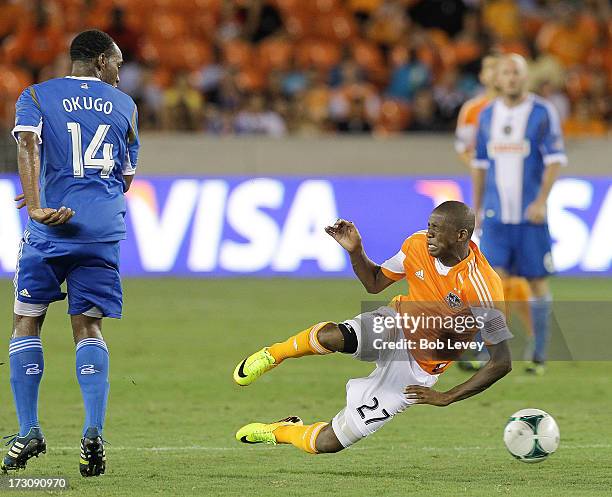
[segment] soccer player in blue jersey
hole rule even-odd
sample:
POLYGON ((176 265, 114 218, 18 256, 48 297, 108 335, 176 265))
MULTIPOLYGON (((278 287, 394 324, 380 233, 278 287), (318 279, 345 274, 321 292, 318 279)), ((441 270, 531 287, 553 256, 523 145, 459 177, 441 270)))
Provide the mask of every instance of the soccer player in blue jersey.
POLYGON ((474 181, 474 208, 482 217, 481 250, 502 277, 511 275, 524 277, 528 280, 532 295, 530 306, 535 339, 532 362, 527 369, 528 373, 543 374, 551 316, 551 295, 547 278, 554 272, 551 254, 551 242, 547 222, 546 201, 561 168, 567 164, 559 118, 553 106, 545 100, 527 92, 527 63, 518 54, 508 54, 498 64, 498 84, 501 95, 485 108, 480 115, 473 166, 476 170, 474 181))
POLYGON ((134 177, 139 148, 136 105, 131 98, 117 89, 122 58, 121 51, 110 36, 96 29, 77 34, 71 45, 72 75, 27 87, 16 102, 16 122, 13 134, 18 143, 18 167, 29 220, 20 244, 15 279, 14 327, 9 347, 10 378, 19 424, 19 431, 1 465, 3 472, 24 468, 29 458, 45 452, 46 442, 38 420, 38 391, 44 368, 41 329, 49 303, 66 298, 59 285, 67 283, 68 308, 76 347, 76 373, 85 406, 85 418, 80 456, 80 473, 85 477, 104 474, 106 462, 102 433, 109 389, 109 355, 101 331, 103 317, 121 318, 122 292, 119 271, 119 241, 125 238, 125 195, 134 177))

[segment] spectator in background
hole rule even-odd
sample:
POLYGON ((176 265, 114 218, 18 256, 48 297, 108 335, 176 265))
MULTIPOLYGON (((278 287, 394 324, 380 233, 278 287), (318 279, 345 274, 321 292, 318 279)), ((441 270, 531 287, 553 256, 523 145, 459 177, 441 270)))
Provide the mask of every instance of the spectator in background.
POLYGON ((538 94, 550 102, 555 108, 559 114, 559 118, 563 121, 568 118, 570 111, 570 102, 566 95, 560 91, 552 82, 544 80, 536 90, 538 94))
POLYGON ((503 42, 513 41, 518 39, 521 34, 521 23, 519 7, 516 1, 512 0, 487 0, 483 2, 482 13, 483 22, 485 26, 494 39, 503 42))
POLYGON ((47 4, 40 0, 35 3, 32 14, 26 14, 15 35, 8 40, 6 45, 6 55, 9 62, 21 65, 32 73, 35 79, 39 81, 39 73, 47 66, 53 64, 57 55, 61 53, 65 45, 65 40, 60 28, 55 24, 51 22, 47 4))
POLYGON ((462 92, 458 83, 459 75, 457 69, 450 69, 444 73, 439 83, 434 86, 433 91, 433 96, 441 118, 443 120, 449 124, 456 120, 461 106, 468 96, 462 92))
POLYGON ((188 76, 184 73, 180 73, 176 77, 173 85, 163 92, 163 125, 164 129, 171 130, 195 131, 202 129, 203 107, 203 99, 201 94, 190 84, 188 76))
POLYGON ((589 25, 582 22, 576 7, 568 3, 561 3, 557 8, 558 19, 553 20, 544 25, 538 36, 537 41, 538 46, 541 51, 555 56, 565 67, 570 67, 578 64, 584 60, 588 52, 594 44, 596 33, 590 32, 589 25))
POLYGON ((579 137, 583 138, 588 136, 599 137, 605 136, 607 130, 605 123, 601 117, 594 112, 594 106, 589 98, 585 97, 575 103, 575 110, 565 122, 563 128, 565 135, 569 137, 579 137))
POLYGON ((419 61, 418 61, 415 50, 407 50, 404 52, 398 52, 398 56, 394 62, 395 66, 391 73, 389 86, 387 87, 386 94, 390 97, 409 101, 413 99, 416 92, 430 84, 431 76, 429 68, 419 61))
POLYGON ((412 119, 407 131, 440 131, 445 130, 447 126, 441 118, 432 91, 428 87, 420 90, 416 93, 412 107, 412 119))
POLYGON ((364 105, 368 122, 373 122, 377 119, 380 108, 380 98, 376 88, 371 84, 364 80, 362 71, 358 64, 351 60, 346 60, 342 65, 340 80, 341 83, 332 94, 329 107, 331 119, 336 123, 346 121, 349 117, 352 111, 351 107, 354 100, 362 100, 364 105))
POLYGON ((257 134, 275 137, 283 137, 286 133, 286 126, 284 121, 280 114, 275 110, 267 110, 266 102, 262 94, 253 94, 248 98, 248 102, 244 109, 238 113, 234 122, 234 128, 237 134, 257 134))
POLYGON ((281 17, 279 12, 275 5, 270 2, 265 2, 262 0, 250 0, 250 4, 245 25, 245 33, 250 40, 256 43, 277 32, 281 29, 283 25, 281 17))
POLYGON ((367 37, 376 43, 386 51, 399 42, 407 30, 409 25, 409 18, 403 15, 403 9, 400 2, 387 0, 374 11, 369 20, 366 29, 367 37))
POLYGON ((138 55, 140 34, 125 23, 125 10, 119 6, 116 6, 112 8, 110 25, 105 31, 116 41, 117 45, 121 47, 124 62, 129 62, 135 59, 138 55))
POLYGON ((372 131, 372 126, 368 120, 364 97, 358 96, 349 100, 349 106, 347 114, 341 118, 336 123, 336 130, 341 133, 352 133, 350 134, 368 133, 372 131))

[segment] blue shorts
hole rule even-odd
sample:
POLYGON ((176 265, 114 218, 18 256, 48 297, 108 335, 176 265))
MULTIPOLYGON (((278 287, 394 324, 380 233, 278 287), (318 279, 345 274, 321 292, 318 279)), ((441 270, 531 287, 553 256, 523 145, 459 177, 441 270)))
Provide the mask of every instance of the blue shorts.
POLYGON ((122 310, 122 290, 119 272, 119 242, 79 243, 59 243, 38 238, 26 231, 20 245, 16 272, 14 281, 16 300, 26 304, 46 304, 65 299, 66 295, 61 289, 61 285, 66 281, 69 306, 67 311, 71 315, 82 314, 96 307, 104 317, 121 318, 122 310))
POLYGON ((480 249, 493 268, 502 268, 511 275, 520 276, 529 279, 545 277, 555 273, 551 253, 551 240, 547 224, 540 225, 532 224, 505 224, 485 219, 483 222, 480 249))

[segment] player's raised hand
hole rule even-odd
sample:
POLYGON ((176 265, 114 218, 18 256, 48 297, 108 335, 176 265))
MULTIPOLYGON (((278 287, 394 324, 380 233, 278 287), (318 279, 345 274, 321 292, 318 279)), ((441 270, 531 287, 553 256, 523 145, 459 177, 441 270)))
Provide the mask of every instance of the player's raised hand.
POLYGON ((20 209, 26 206, 25 196, 26 195, 22 193, 14 197, 14 201, 18 203, 16 203, 16 208, 19 209, 20 209))
POLYGON ((405 388, 404 392, 408 400, 412 400, 416 404, 426 404, 443 407, 448 405, 451 403, 450 399, 446 393, 434 390, 430 388, 416 385, 410 385, 405 388))
POLYGON ((355 225, 351 222, 343 219, 338 219, 334 225, 325 227, 325 231, 333 238, 346 250, 350 253, 356 251, 361 247, 362 241, 361 236, 355 225))
POLYGON ((71 209, 63 206, 59 209, 45 208, 35 208, 28 211, 30 218, 42 224, 52 226, 56 226, 67 223, 72 217, 75 212, 71 209))

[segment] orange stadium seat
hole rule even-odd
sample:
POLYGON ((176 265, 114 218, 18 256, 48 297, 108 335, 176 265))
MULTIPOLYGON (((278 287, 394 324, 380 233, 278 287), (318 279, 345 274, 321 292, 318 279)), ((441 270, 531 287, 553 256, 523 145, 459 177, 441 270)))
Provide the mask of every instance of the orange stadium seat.
POLYGON ((354 36, 356 32, 355 23, 351 16, 341 10, 335 10, 335 11, 328 13, 321 17, 316 18, 314 22, 314 32, 317 37, 345 42, 354 36))
POLYGON ((155 39, 171 41, 175 46, 177 45, 176 40, 185 36, 188 32, 187 25, 185 18, 175 13, 156 13, 155 16, 154 22, 148 24, 146 28, 146 32, 155 39))
POLYGON ((230 40, 222 46, 224 62, 230 66, 241 68, 245 67, 253 63, 253 46, 244 41, 235 39, 237 40, 230 40))
POLYGON ((285 15, 285 26, 289 35, 295 39, 300 40, 312 36, 314 28, 312 20, 306 13, 298 14, 293 13, 285 15))
POLYGON ((316 13, 324 15, 329 15, 332 11, 336 11, 342 8, 341 2, 338 0, 314 0, 313 4, 313 9, 316 13))
POLYGON ((256 67, 252 66, 240 71, 237 76, 237 85, 242 91, 251 92, 261 91, 265 87, 266 79, 263 71, 256 67))
POLYGON ((258 58, 260 62, 267 70, 274 69, 287 69, 294 52, 293 45, 288 41, 279 37, 263 40, 258 47, 258 58))
POLYGON ((204 39, 212 41, 214 38, 216 26, 218 19, 218 15, 216 12, 203 9, 195 11, 189 18, 190 29, 193 35, 201 39, 204 39))
POLYGON ((298 63, 301 67, 314 67, 320 69, 327 70, 338 63, 341 58, 341 51, 339 46, 329 41, 319 40, 304 40, 296 47, 296 56, 298 63))

